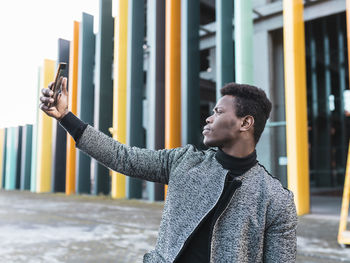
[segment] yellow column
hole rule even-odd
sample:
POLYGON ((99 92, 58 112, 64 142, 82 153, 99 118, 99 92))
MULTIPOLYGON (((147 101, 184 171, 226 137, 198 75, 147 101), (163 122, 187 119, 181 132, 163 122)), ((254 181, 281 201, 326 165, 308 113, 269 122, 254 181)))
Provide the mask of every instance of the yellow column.
POLYGON ((1 128, 0 131, 0 190, 2 187, 2 179, 4 175, 3 174, 3 162, 4 158, 3 154, 4 150, 4 146, 5 132, 5 128, 1 128))
MULTIPOLYGON (((128 19, 128 0, 118 1, 118 8, 115 20, 114 61, 113 106, 113 127, 111 131, 114 139, 118 140, 121 143, 126 144, 127 124, 127 72, 127 41, 128 19)), ((126 180, 125 175, 111 171, 112 177, 112 188, 111 192, 112 198, 126 198, 126 180)))
POLYGON ((181 1, 177 0, 166 0, 166 22, 165 39, 166 43, 165 58, 165 148, 169 149, 181 146, 181 1))
MULTIPOLYGON (((37 160, 37 171, 36 188, 36 192, 40 193, 45 192, 50 192, 51 188, 51 177, 52 155, 52 118, 48 116, 42 111, 39 112, 38 125, 37 160)), ((53 81, 55 72, 55 66, 56 62, 52 60, 45 59, 43 66, 43 71, 41 83, 41 88, 48 87, 49 83, 53 81)))
POLYGON ((305 54, 304 20, 303 17, 303 0, 283 0, 284 38, 284 63, 285 85, 286 115, 286 119, 288 169, 288 187, 294 194, 295 201, 298 215, 309 213, 310 208, 309 193, 309 166, 307 120, 307 102, 305 54))
MULTIPOLYGON (((73 114, 77 115, 77 94, 78 72, 78 64, 79 42, 79 29, 80 23, 74 20, 73 33, 73 39, 70 44, 69 72, 69 85, 68 89, 69 95, 69 109, 73 114)), ((75 177, 76 165, 76 151, 74 139, 67 133, 67 146, 66 179, 66 194, 69 195, 75 193, 76 175, 75 177)))

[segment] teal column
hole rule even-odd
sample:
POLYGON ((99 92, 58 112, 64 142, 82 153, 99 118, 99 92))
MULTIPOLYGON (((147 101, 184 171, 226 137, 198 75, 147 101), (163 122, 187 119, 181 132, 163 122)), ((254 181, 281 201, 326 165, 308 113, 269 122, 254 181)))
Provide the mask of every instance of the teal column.
MULTIPOLYGON (((94 91, 93 76, 95 57, 95 36, 93 30, 93 25, 94 19, 92 15, 83 12, 82 17, 82 21, 80 26, 79 47, 78 80, 78 90, 77 113, 79 118, 85 122, 93 126, 94 122, 94 91)), ((77 156, 76 173, 77 178, 76 183, 76 193, 80 194, 84 193, 91 194, 91 182, 90 178, 91 174, 91 158, 81 151, 76 151, 77 156)))
POLYGON ((216 0, 216 62, 217 66, 216 71, 216 96, 218 100, 221 97, 220 90, 225 84, 234 81, 234 62, 233 51, 232 28, 233 6, 233 0, 216 0))
POLYGON ((6 175, 6 164, 7 148, 7 140, 8 128, 5 128, 5 130, 4 145, 3 149, 0 149, 1 150, 3 151, 3 162, 2 171, 1 170, 0 172, 2 172, 2 177, 2 181, 0 182, 3 189, 5 189, 6 175))
MULTIPOLYGON (((66 180, 66 168, 67 138, 67 134, 64 128, 55 120, 53 124, 52 151, 52 173, 51 188, 52 192, 65 192, 66 180)), ((68 65, 64 71, 62 76, 68 77, 69 67, 69 59, 70 45, 70 41, 62 39, 58 39, 58 63, 64 62, 68 65)))
MULTIPOLYGON (((134 146, 144 148, 145 146, 145 131, 143 127, 142 116, 143 118, 143 100, 144 86, 143 63, 143 41, 145 33, 144 21, 145 17, 144 11, 145 7, 143 0, 129 0, 128 13, 128 44, 127 51, 128 49, 127 64, 127 144, 130 146, 134 146)), ((142 180, 126 176, 126 196, 128 199, 133 198, 142 198, 142 180)))
MULTIPOLYGON (((149 59, 147 75, 147 117, 147 148, 155 150, 164 149, 164 143, 165 139, 164 135, 165 123, 165 0, 149 0, 147 3, 147 38, 149 49, 149 59)), ((164 200, 164 185, 157 183, 147 182, 147 192, 149 201, 157 201, 164 200)))
POLYGON ((252 0, 235 0, 234 9, 234 22, 235 28, 234 32, 235 46, 235 81, 239 83, 249 84, 254 85, 253 67, 253 33, 252 0))
POLYGON ((16 165, 16 187, 14 188, 19 189, 20 189, 21 173, 21 168, 22 160, 21 162, 22 154, 22 138, 23 126, 18 126, 17 129, 18 130, 17 137, 16 152, 17 150, 16 165))
POLYGON ((20 189, 23 190, 30 190, 30 180, 31 172, 32 154, 31 156, 32 150, 32 145, 33 129, 33 125, 27 125, 23 127, 22 136, 22 147, 21 168, 21 172, 20 189))
POLYGON ((199 34, 200 12, 200 0, 194 0, 189 1, 185 0, 182 0, 181 5, 181 84, 182 94, 181 94, 182 132, 182 145, 191 144, 199 147, 199 141, 201 138, 200 115, 200 98, 199 75, 200 67, 199 44, 199 34))
MULTIPOLYGON (((112 0, 100 0, 99 3, 100 8, 99 13, 99 19, 98 32, 96 38, 95 63, 95 82, 94 105, 94 127, 107 135, 110 135, 109 129, 112 125, 113 97, 112 67, 113 57, 113 47, 114 21, 112 15, 112 0)), ((95 160, 92 160, 94 171, 94 184, 93 193, 97 195, 101 193, 106 194, 110 194, 110 179, 109 170, 104 166, 100 164, 95 160)))
POLYGON ((32 148, 32 157, 31 174, 30 191, 32 192, 36 192, 36 181, 37 161, 37 157, 36 159, 37 153, 37 147, 38 127, 39 102, 40 92, 40 87, 41 71, 41 67, 39 67, 38 70, 37 92, 36 103, 37 107, 36 112, 36 120, 33 126, 32 148))
POLYGON ((8 129, 7 139, 7 143, 6 164, 6 169, 5 178, 6 176, 5 189, 8 190, 12 190, 16 189, 17 164, 17 157, 18 135, 18 128, 16 127, 12 127, 8 129))

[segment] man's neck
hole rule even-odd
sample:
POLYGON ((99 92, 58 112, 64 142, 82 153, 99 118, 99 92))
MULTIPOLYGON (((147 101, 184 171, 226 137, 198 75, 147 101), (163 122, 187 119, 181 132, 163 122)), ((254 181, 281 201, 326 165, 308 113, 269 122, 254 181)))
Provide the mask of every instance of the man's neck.
POLYGON ((240 158, 245 157, 252 153, 255 149, 255 145, 251 143, 237 143, 233 145, 225 145, 221 147, 221 150, 228 155, 240 158))

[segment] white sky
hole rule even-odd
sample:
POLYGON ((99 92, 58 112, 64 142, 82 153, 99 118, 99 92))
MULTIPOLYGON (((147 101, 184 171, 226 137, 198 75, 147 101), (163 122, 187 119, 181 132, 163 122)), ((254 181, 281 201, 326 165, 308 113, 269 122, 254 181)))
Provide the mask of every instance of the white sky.
POLYGON ((71 40, 73 33, 73 20, 81 21, 82 11, 94 15, 94 31, 97 31, 99 0, 0 0, 0 127, 5 127, 16 126, 25 124, 34 123, 37 109, 36 99, 38 79, 38 67, 42 65, 44 58, 56 60, 58 49, 57 43, 59 38, 71 40))

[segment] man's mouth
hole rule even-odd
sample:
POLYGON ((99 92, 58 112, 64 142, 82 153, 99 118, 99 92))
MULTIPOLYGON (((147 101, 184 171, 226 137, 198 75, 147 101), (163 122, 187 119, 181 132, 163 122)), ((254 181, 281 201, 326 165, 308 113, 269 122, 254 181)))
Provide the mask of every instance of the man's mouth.
POLYGON ((203 130, 202 134, 205 135, 209 133, 210 131, 210 129, 205 127, 203 130))

